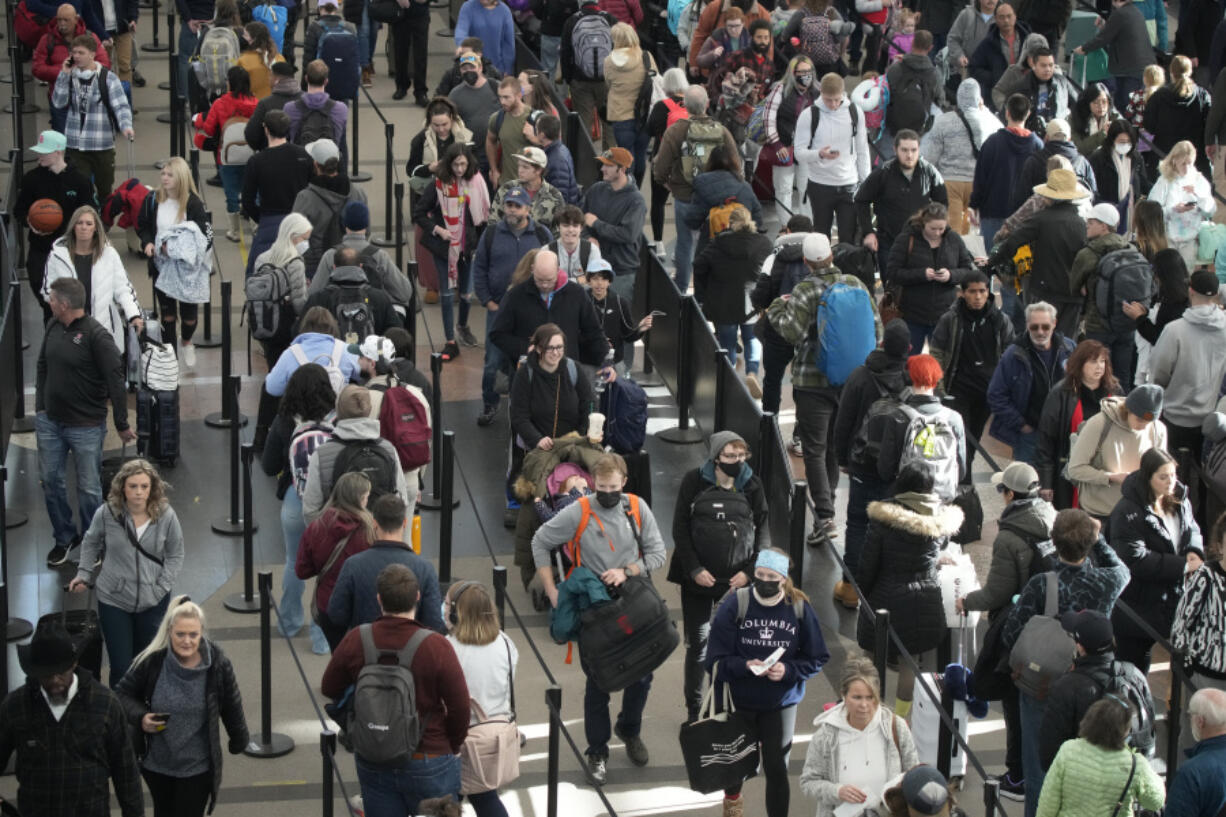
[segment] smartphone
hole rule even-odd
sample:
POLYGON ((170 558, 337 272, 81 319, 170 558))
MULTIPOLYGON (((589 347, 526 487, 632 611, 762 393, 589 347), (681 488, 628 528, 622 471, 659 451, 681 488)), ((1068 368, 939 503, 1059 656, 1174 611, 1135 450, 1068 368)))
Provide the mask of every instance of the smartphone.
POLYGON ((152 718, 155 722, 163 725, 167 723, 171 716, 170 713, 151 713, 152 718))
POLYGON ((649 314, 653 318, 666 316, 665 312, 658 310, 652 310, 649 314))

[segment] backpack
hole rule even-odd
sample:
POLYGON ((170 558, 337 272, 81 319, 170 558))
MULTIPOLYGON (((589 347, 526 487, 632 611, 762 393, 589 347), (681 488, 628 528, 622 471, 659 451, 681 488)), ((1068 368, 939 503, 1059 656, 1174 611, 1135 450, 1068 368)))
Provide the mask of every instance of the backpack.
POLYGON ((397 452, 401 469, 407 471, 421 467, 429 463, 431 458, 430 447, 432 436, 430 413, 425 395, 420 389, 398 381, 395 386, 384 391, 379 414, 380 437, 391 443, 397 452))
POLYGON ((806 14, 802 20, 799 31, 799 52, 810 58, 816 67, 821 68, 831 66, 838 62, 840 49, 830 29, 830 20, 823 14, 806 14))
POLYGON ((315 363, 322 366, 327 373, 335 395, 339 396, 344 386, 348 383, 348 379, 341 370, 340 365, 346 346, 341 340, 334 339, 332 352, 327 356, 319 356, 312 360, 308 359, 301 344, 292 344, 289 348, 300 366, 309 363, 315 363))
POLYGON ((1112 695, 1131 704, 1133 709, 1131 725, 1127 743, 1145 757, 1152 757, 1156 743, 1155 730, 1155 716, 1151 691, 1144 678, 1134 666, 1133 672, 1128 672, 1124 664, 1119 661, 1112 661, 1111 675, 1103 689, 1103 695, 1112 695))
POLYGON ((641 450, 645 440, 648 414, 648 398, 643 388, 632 380, 620 377, 606 385, 600 399, 601 410, 606 416, 604 443, 620 454, 634 454, 641 450))
POLYGON ((222 126, 219 150, 222 165, 245 165, 254 153, 246 141, 245 132, 246 125, 249 121, 247 117, 234 116, 227 119, 222 126))
POLYGON ((581 13, 572 29, 572 51, 574 64, 580 73, 582 78, 595 81, 604 79, 604 62, 613 49, 613 44, 610 24, 602 13, 585 14, 581 13))
POLYGON ((904 401, 898 404, 899 409, 908 421, 908 425, 899 462, 899 472, 909 465, 929 473, 934 477, 934 492, 948 503, 955 497, 960 476, 959 470, 957 438, 949 422, 949 416, 943 411, 935 415, 923 414, 904 401))
POLYGON ((744 492, 723 490, 717 486, 711 486, 698 494, 691 504, 689 529, 691 540, 700 564, 719 580, 730 579, 737 570, 754 555, 755 527, 752 507, 744 492))
MULTIPOLYGON (((75 80, 85 85, 97 81, 100 101, 111 123, 113 131, 118 132, 121 128, 110 98, 109 79, 110 71, 106 66, 99 64, 95 76, 89 80, 75 80)), ((75 88, 70 90, 66 110, 71 111, 75 110, 79 104, 80 95, 75 88)))
POLYGON ((677 102, 671 98, 667 96, 661 100, 668 112, 666 123, 666 129, 674 124, 678 121, 685 119, 689 119, 689 112, 682 104, 677 102))
POLYGON ((288 460, 294 482, 294 486, 300 495, 305 494, 308 472, 310 455, 325 443, 333 438, 333 429, 329 423, 303 423, 295 429, 290 440, 288 460))
POLYGON ((289 272, 285 268, 263 262, 244 283, 244 291, 251 335, 258 340, 271 340, 287 333, 293 318, 292 296, 289 272))
MULTIPOLYGON (((592 246, 590 240, 580 240, 579 249, 579 260, 581 269, 586 272, 591 254, 591 250, 592 246)), ((548 243, 548 248, 556 254, 560 254, 559 244, 559 240, 556 239, 548 243)))
POLYGON ((283 45, 288 19, 288 8, 269 2, 257 5, 252 8, 252 19, 262 23, 266 26, 278 52, 284 51, 283 45))
POLYGON ((724 144, 725 127, 715 119, 708 118, 701 120, 691 120, 688 125, 686 134, 681 147, 682 174, 690 182, 706 169, 710 153, 717 147, 724 144))
MULTIPOLYGON (((848 107, 852 127, 851 144, 850 154, 854 155, 860 122, 860 112, 857 105, 853 104, 848 107)), ((811 148, 820 121, 821 113, 821 106, 815 103, 810 106, 811 116, 810 123, 809 146, 811 148)))
POLYGON ((911 129, 923 135, 928 129, 930 102, 925 92, 921 75, 909 72, 898 88, 891 88, 889 104, 886 109, 885 116, 886 126, 892 134, 904 129, 911 129))
POLYGON ((1032 553, 1031 561, 1028 570, 1028 579, 1040 574, 1052 572, 1058 568, 1058 558, 1054 544, 1051 538, 1030 542, 1032 553))
POLYGON ((352 712, 347 731, 352 741, 355 754, 366 762, 382 765, 404 765, 419 745, 425 725, 417 710, 415 679, 411 670, 411 664, 420 645, 434 633, 422 626, 399 651, 381 650, 374 643, 372 624, 362 624, 359 628, 364 664, 358 675, 353 694, 352 712), (394 657, 396 664, 384 664, 379 661, 386 657, 394 657))
POLYGON ((763 145, 767 142, 767 109, 772 94, 767 93, 764 97, 753 109, 745 126, 745 137, 756 144, 763 145))
POLYGON ((878 398, 872 403, 857 429, 850 448, 849 459, 851 463, 869 468, 875 473, 879 456, 885 420, 894 415, 901 401, 898 393, 892 392, 874 375, 871 379, 878 391, 878 398))
POLYGON ((780 262, 777 255, 775 261, 775 268, 781 270, 781 282, 779 292, 780 296, 790 294, 798 283, 810 275, 810 271, 801 257, 794 261, 780 262))
POLYGON ((370 287, 367 283, 356 287, 335 285, 330 283, 326 288, 330 295, 328 307, 338 322, 340 335, 348 343, 359 343, 365 338, 376 333, 371 302, 369 297, 370 287))
POLYGON ((329 68, 327 89, 331 98, 346 100, 355 99, 359 91, 361 69, 357 35, 344 27, 344 22, 330 21, 324 22, 321 18, 320 25, 323 31, 318 41, 315 58, 324 62, 329 68))
MULTIPOLYGON (((366 277, 368 283, 374 285, 373 282, 382 280, 381 273, 375 259, 380 250, 378 246, 374 244, 368 244, 359 254, 359 261, 358 265, 363 271, 366 277)), ((338 242, 333 248, 338 250, 342 248, 344 242, 338 242)))
POLYGON ((398 462, 381 447, 382 439, 345 440, 334 436, 334 441, 343 447, 335 460, 331 483, 333 487, 340 477, 348 473, 362 473, 369 479, 371 486, 369 502, 372 503, 381 496, 396 493, 397 474, 398 462))
POLYGON ((1060 622, 1058 606, 1058 582, 1056 573, 1045 573, 1042 578, 1045 589, 1045 605, 1042 613, 1033 615, 1025 624, 1009 655, 1009 664, 1015 684, 1019 690, 1039 700, 1045 700, 1052 684, 1069 670, 1076 654, 1074 640, 1060 622))
MULTIPOLYGON (((580 541, 591 518, 591 497, 585 495, 576 500, 581 509, 580 520, 571 539, 561 547, 561 555, 563 560, 561 574, 567 578, 575 567, 582 566, 581 558, 580 541)), ((636 538, 640 540, 642 527, 639 498, 636 494, 623 493, 621 509, 626 515, 636 538)))
POLYGON ((868 291, 872 292, 876 284, 876 261, 875 254, 859 243, 839 242, 832 247, 834 264, 841 272, 853 275, 860 280, 868 291))
POLYGON ((191 62, 198 84, 212 98, 226 93, 228 88, 227 73, 232 66, 236 65, 240 54, 240 47, 237 35, 233 29, 227 26, 213 26, 201 37, 191 62))
POLYGON ((299 114, 298 129, 293 143, 304 146, 320 139, 336 139, 331 113, 336 103, 335 99, 329 99, 321 108, 310 108, 301 98, 293 102, 299 114))
POLYGON ((734 195, 725 199, 723 203, 710 208, 708 212, 709 237, 713 238, 720 233, 730 228, 730 217, 735 208, 739 206, 734 195))
POLYGON ((863 364, 868 355, 877 345, 872 298, 865 289, 839 281, 825 287, 821 294, 815 321, 818 341, 815 356, 815 365, 833 386, 842 386, 855 368, 863 364))
POLYGON ((645 122, 653 106, 665 97, 662 75, 652 67, 651 59, 647 51, 642 51, 642 58, 644 73, 644 78, 635 101, 634 116, 636 121, 645 122))
POLYGON ((1112 332, 1127 332, 1135 329, 1136 322, 1124 314, 1121 307, 1122 302, 1141 301, 1148 309, 1157 293, 1157 283, 1154 277, 1151 264, 1140 251, 1130 246, 1104 254, 1099 260, 1097 266, 1097 282, 1094 292, 1095 305, 1112 332))

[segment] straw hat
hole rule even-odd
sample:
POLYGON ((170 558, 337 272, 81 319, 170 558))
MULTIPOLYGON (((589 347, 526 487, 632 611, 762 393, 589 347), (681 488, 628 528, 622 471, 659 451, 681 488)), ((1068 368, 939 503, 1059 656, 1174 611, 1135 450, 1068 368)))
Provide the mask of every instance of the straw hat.
POLYGON ((1090 191, 1080 184, 1076 175, 1072 170, 1058 168, 1050 171, 1044 184, 1037 185, 1032 189, 1035 193, 1051 199, 1060 200, 1077 200, 1089 197, 1091 195, 1090 191))

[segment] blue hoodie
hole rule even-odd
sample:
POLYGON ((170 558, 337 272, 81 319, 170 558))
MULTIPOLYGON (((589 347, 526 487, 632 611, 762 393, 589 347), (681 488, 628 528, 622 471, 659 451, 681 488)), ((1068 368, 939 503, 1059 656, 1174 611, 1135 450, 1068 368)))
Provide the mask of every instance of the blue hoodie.
POLYGON ((981 218, 1004 219, 1013 213, 1014 186, 1027 159, 1043 147, 1043 141, 1036 135, 1028 131, 1025 137, 1006 128, 998 131, 990 136, 983 142, 976 165, 970 207, 978 210, 981 218))

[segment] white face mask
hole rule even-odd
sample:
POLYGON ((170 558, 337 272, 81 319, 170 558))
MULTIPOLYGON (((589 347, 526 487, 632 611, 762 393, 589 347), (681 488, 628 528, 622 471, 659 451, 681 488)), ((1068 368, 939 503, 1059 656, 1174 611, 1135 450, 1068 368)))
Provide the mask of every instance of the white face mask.
POLYGON ((304 240, 296 243, 295 248, 299 255, 305 255, 309 248, 310 247, 309 240, 304 240))
POLYGON ((448 609, 448 604, 446 600, 441 601, 441 617, 448 629, 450 629, 450 623, 448 619, 449 610, 448 609))
POLYGON ((76 78, 87 81, 93 78, 94 74, 94 69, 85 70, 74 67, 73 74, 76 78))
POLYGON ((1132 148, 1131 144, 1126 144, 1116 143, 1114 147, 1116 153, 1121 156, 1125 156, 1128 155, 1132 148))

